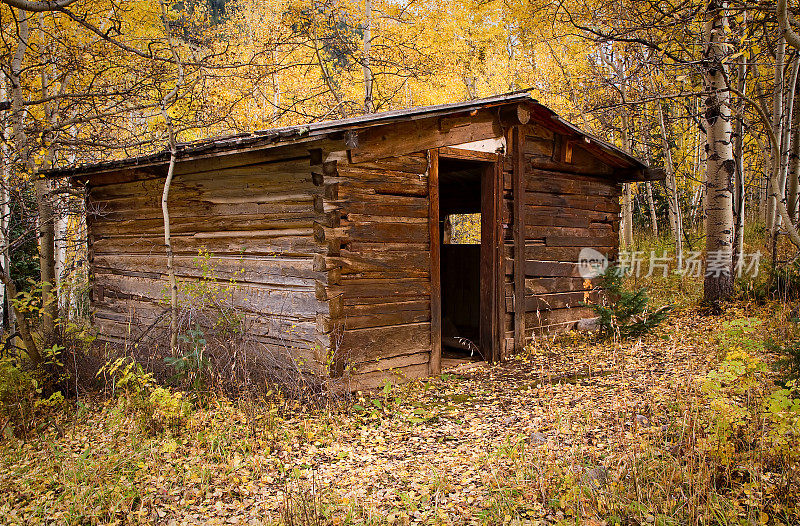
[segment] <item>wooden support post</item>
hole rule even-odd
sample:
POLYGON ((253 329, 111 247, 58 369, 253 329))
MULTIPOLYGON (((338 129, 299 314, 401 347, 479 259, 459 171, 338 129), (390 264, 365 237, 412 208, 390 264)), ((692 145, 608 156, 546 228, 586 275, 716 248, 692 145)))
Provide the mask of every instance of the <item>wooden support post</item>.
POLYGON ((495 362, 501 360, 501 328, 504 314, 501 310, 500 294, 502 289, 502 238, 500 213, 502 197, 502 162, 488 163, 482 175, 481 186, 481 216, 480 324, 480 347, 483 357, 488 361, 495 362))
POLYGON ((525 345, 525 313, 526 309, 525 292, 525 232, 524 228, 525 208, 524 155, 524 135, 518 125, 512 129, 512 149, 511 153, 513 162, 512 168, 513 226, 514 256, 514 344, 515 352, 520 353, 525 345))
POLYGON ((429 365, 429 374, 438 375, 441 371, 441 342, 442 334, 440 256, 439 202, 439 154, 438 149, 430 149, 428 153, 429 164, 428 171, 429 224, 430 244, 430 261, 431 295, 430 299, 431 317, 431 353, 429 365))

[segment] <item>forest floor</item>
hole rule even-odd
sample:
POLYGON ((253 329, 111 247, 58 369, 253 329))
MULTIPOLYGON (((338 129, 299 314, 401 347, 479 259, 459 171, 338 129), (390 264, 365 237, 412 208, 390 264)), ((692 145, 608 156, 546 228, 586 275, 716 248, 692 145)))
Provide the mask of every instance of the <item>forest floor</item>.
POLYGON ((760 365, 773 361, 761 343, 789 324, 787 307, 776 304, 758 307, 739 304, 718 317, 703 316, 691 306, 678 310, 651 336, 627 343, 599 342, 591 335, 571 333, 537 342, 526 357, 494 367, 479 363, 445 373, 437 378, 367 394, 320 410, 265 401, 213 399, 194 409, 184 425, 155 433, 141 428, 135 417, 108 400, 82 400, 79 409, 27 440, 0 438, 0 524, 134 523, 187 524, 752 524, 790 524, 797 520, 798 464, 782 462, 772 448, 742 438, 751 431, 764 434, 764 418, 741 415, 740 428, 728 427, 724 404, 746 407, 776 389, 772 372, 760 365), (748 380, 745 396, 700 388, 731 349, 745 349, 749 357, 737 378, 748 380))

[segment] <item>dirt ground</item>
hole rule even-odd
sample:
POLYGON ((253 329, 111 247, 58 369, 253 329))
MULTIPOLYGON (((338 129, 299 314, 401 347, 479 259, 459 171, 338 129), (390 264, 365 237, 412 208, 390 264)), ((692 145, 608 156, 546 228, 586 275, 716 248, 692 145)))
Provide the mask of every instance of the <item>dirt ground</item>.
MULTIPOLYGON (((600 343, 585 335, 539 338, 527 357, 494 367, 479 362, 460 366, 436 379, 359 395, 346 409, 297 409, 288 413, 264 402, 231 403, 220 400, 195 411, 184 428, 154 435, 135 431, 131 418, 108 404, 86 410, 86 424, 63 424, 63 438, 49 428, 40 439, 29 441, 5 440, 0 461, 0 523, 115 523, 152 522, 166 524, 384 524, 555 523, 576 511, 563 503, 563 489, 551 487, 554 472, 592 488, 603 484, 610 469, 627 459, 649 435, 663 431, 682 413, 676 402, 696 396, 699 378, 718 362, 720 351, 713 334, 734 315, 710 320, 688 310, 676 314, 652 336, 626 344, 600 343)), ((643 523, 654 516, 642 512, 643 523)))

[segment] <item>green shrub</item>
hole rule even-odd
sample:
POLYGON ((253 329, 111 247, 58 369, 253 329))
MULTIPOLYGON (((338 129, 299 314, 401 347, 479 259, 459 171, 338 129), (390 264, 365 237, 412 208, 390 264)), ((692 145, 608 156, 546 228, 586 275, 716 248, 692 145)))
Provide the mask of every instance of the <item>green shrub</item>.
POLYGON ((623 273, 619 267, 609 266, 600 277, 600 286, 605 290, 608 303, 604 304, 591 305, 598 318, 599 332, 600 336, 606 338, 613 337, 622 339, 639 337, 650 332, 665 319, 672 307, 668 305, 648 313, 648 305, 649 299, 645 288, 640 288, 634 291, 625 290, 623 283, 623 273))
POLYGON ((34 429, 43 416, 48 416, 52 410, 64 410, 66 406, 66 400, 60 391, 54 391, 48 387, 50 376, 41 370, 27 370, 15 358, 1 358, 0 363, 0 433, 10 424, 10 429, 26 437, 28 431, 34 429))
POLYGON ((0 427, 4 427, 9 422, 16 427, 22 426, 28 428, 34 416, 35 404, 38 397, 37 382, 30 373, 19 367, 15 360, 3 357, 0 361, 0 416, 4 422, 0 422, 0 427))
POLYGON ((151 373, 146 373, 140 364, 129 358, 120 358, 104 365, 98 373, 98 377, 102 374, 111 385, 112 395, 125 412, 135 417, 143 429, 154 432, 159 432, 167 428, 179 428, 184 424, 191 412, 191 403, 179 392, 174 392, 156 384, 151 373))
POLYGON ((198 392, 204 390, 211 372, 211 363, 205 356, 205 351, 207 343, 203 331, 198 328, 190 330, 185 334, 179 336, 180 341, 189 345, 189 350, 183 354, 175 357, 167 357, 164 361, 174 369, 175 374, 170 380, 187 383, 193 391, 198 392))

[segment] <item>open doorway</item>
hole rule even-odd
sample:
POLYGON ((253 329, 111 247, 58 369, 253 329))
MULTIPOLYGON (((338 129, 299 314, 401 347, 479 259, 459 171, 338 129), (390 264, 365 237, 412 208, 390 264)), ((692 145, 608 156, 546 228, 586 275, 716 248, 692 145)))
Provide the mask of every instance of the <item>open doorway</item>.
POLYGON ((482 327, 490 317, 491 301, 485 301, 488 280, 492 279, 492 266, 486 264, 487 240, 482 238, 486 231, 487 214, 483 208, 488 199, 482 199, 485 179, 494 173, 494 163, 469 159, 453 158, 441 156, 438 164, 440 271, 441 293, 441 339, 442 359, 445 364, 457 361, 490 359, 486 327, 482 327))

